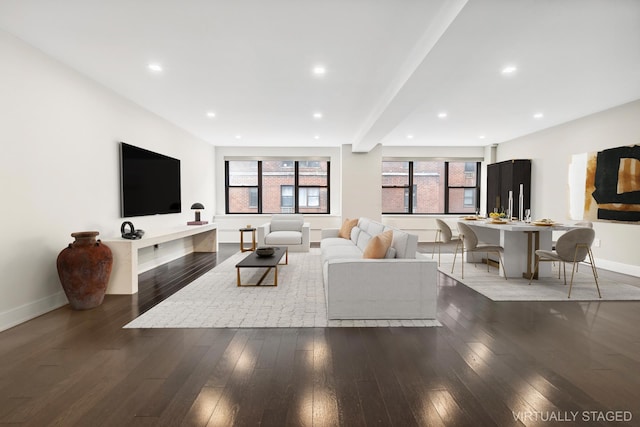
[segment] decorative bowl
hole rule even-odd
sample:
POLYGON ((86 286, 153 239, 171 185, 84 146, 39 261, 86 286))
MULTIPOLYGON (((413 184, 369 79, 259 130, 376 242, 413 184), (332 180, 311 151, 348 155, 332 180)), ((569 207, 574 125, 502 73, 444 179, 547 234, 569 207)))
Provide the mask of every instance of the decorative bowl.
POLYGON ((258 247, 256 250, 256 255, 260 257, 266 257, 273 256, 275 252, 275 248, 273 247, 258 247))

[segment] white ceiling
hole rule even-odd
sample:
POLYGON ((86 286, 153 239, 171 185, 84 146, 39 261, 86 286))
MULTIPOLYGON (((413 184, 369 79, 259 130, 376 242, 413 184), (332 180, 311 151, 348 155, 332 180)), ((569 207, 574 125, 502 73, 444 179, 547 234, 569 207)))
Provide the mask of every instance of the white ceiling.
POLYGON ((367 151, 378 143, 396 146, 474 146, 498 143, 640 98, 640 0, 238 0, 234 1, 192 0, 3 0, 0 4, 0 27, 174 124, 217 146, 332 146, 354 143, 354 151, 367 151), (320 63, 328 69, 324 78, 315 77, 310 70, 320 63), (518 69, 511 77, 500 74, 506 65, 515 65, 518 69), (146 66, 155 61, 165 70, 153 74, 146 66), (313 119, 313 112, 322 112, 322 119, 313 119), (532 117, 537 111, 545 115, 540 120, 532 117), (438 119, 439 112, 447 112, 447 119, 438 119), (215 111, 216 118, 206 117, 207 111, 215 111))

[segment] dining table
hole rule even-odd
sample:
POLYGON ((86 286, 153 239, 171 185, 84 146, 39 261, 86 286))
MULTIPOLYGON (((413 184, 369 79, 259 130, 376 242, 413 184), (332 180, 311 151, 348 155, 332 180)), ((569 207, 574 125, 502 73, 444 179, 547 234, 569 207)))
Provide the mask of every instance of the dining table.
MULTIPOLYGON (((577 227, 550 221, 536 221, 528 222, 512 220, 504 220, 494 221, 490 219, 467 217, 459 219, 472 228, 481 242, 494 245, 499 245, 504 249, 503 256, 503 264, 507 277, 522 277, 528 279, 532 276, 537 258, 535 251, 539 249, 552 250, 554 231, 566 231, 577 227)), ((540 263, 537 274, 532 279, 551 276, 551 263, 540 263)), ((467 262, 474 262, 468 259, 467 262)))

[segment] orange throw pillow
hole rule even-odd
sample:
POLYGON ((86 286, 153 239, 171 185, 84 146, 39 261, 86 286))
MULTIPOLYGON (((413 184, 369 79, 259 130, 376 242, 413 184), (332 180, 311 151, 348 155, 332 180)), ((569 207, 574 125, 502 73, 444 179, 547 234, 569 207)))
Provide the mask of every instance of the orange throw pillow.
POLYGON ((380 259, 384 258, 388 250, 392 243, 393 237, 393 230, 388 230, 371 238, 368 243, 363 253, 363 258, 376 259, 380 259))
POLYGON ((349 220, 347 217, 343 223, 338 233, 338 237, 346 239, 350 239, 351 238, 351 234, 352 228, 356 226, 358 221, 358 219, 349 220))

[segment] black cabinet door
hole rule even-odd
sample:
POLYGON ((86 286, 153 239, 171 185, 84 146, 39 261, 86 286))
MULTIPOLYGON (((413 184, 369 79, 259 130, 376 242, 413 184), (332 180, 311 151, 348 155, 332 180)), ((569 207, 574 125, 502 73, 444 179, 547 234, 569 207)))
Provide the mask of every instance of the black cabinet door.
POLYGON ((523 197, 523 210, 530 208, 531 166, 531 160, 525 159, 512 160, 491 164, 487 166, 487 214, 494 211, 494 207, 501 211, 507 211, 508 207, 509 193, 511 190, 513 201, 513 209, 512 216, 518 217, 519 211, 519 204, 520 186, 522 183, 523 197))
POLYGON ((495 163, 487 165, 487 211, 486 209, 487 215, 495 209, 500 209, 501 198, 500 191, 500 164, 495 163))

